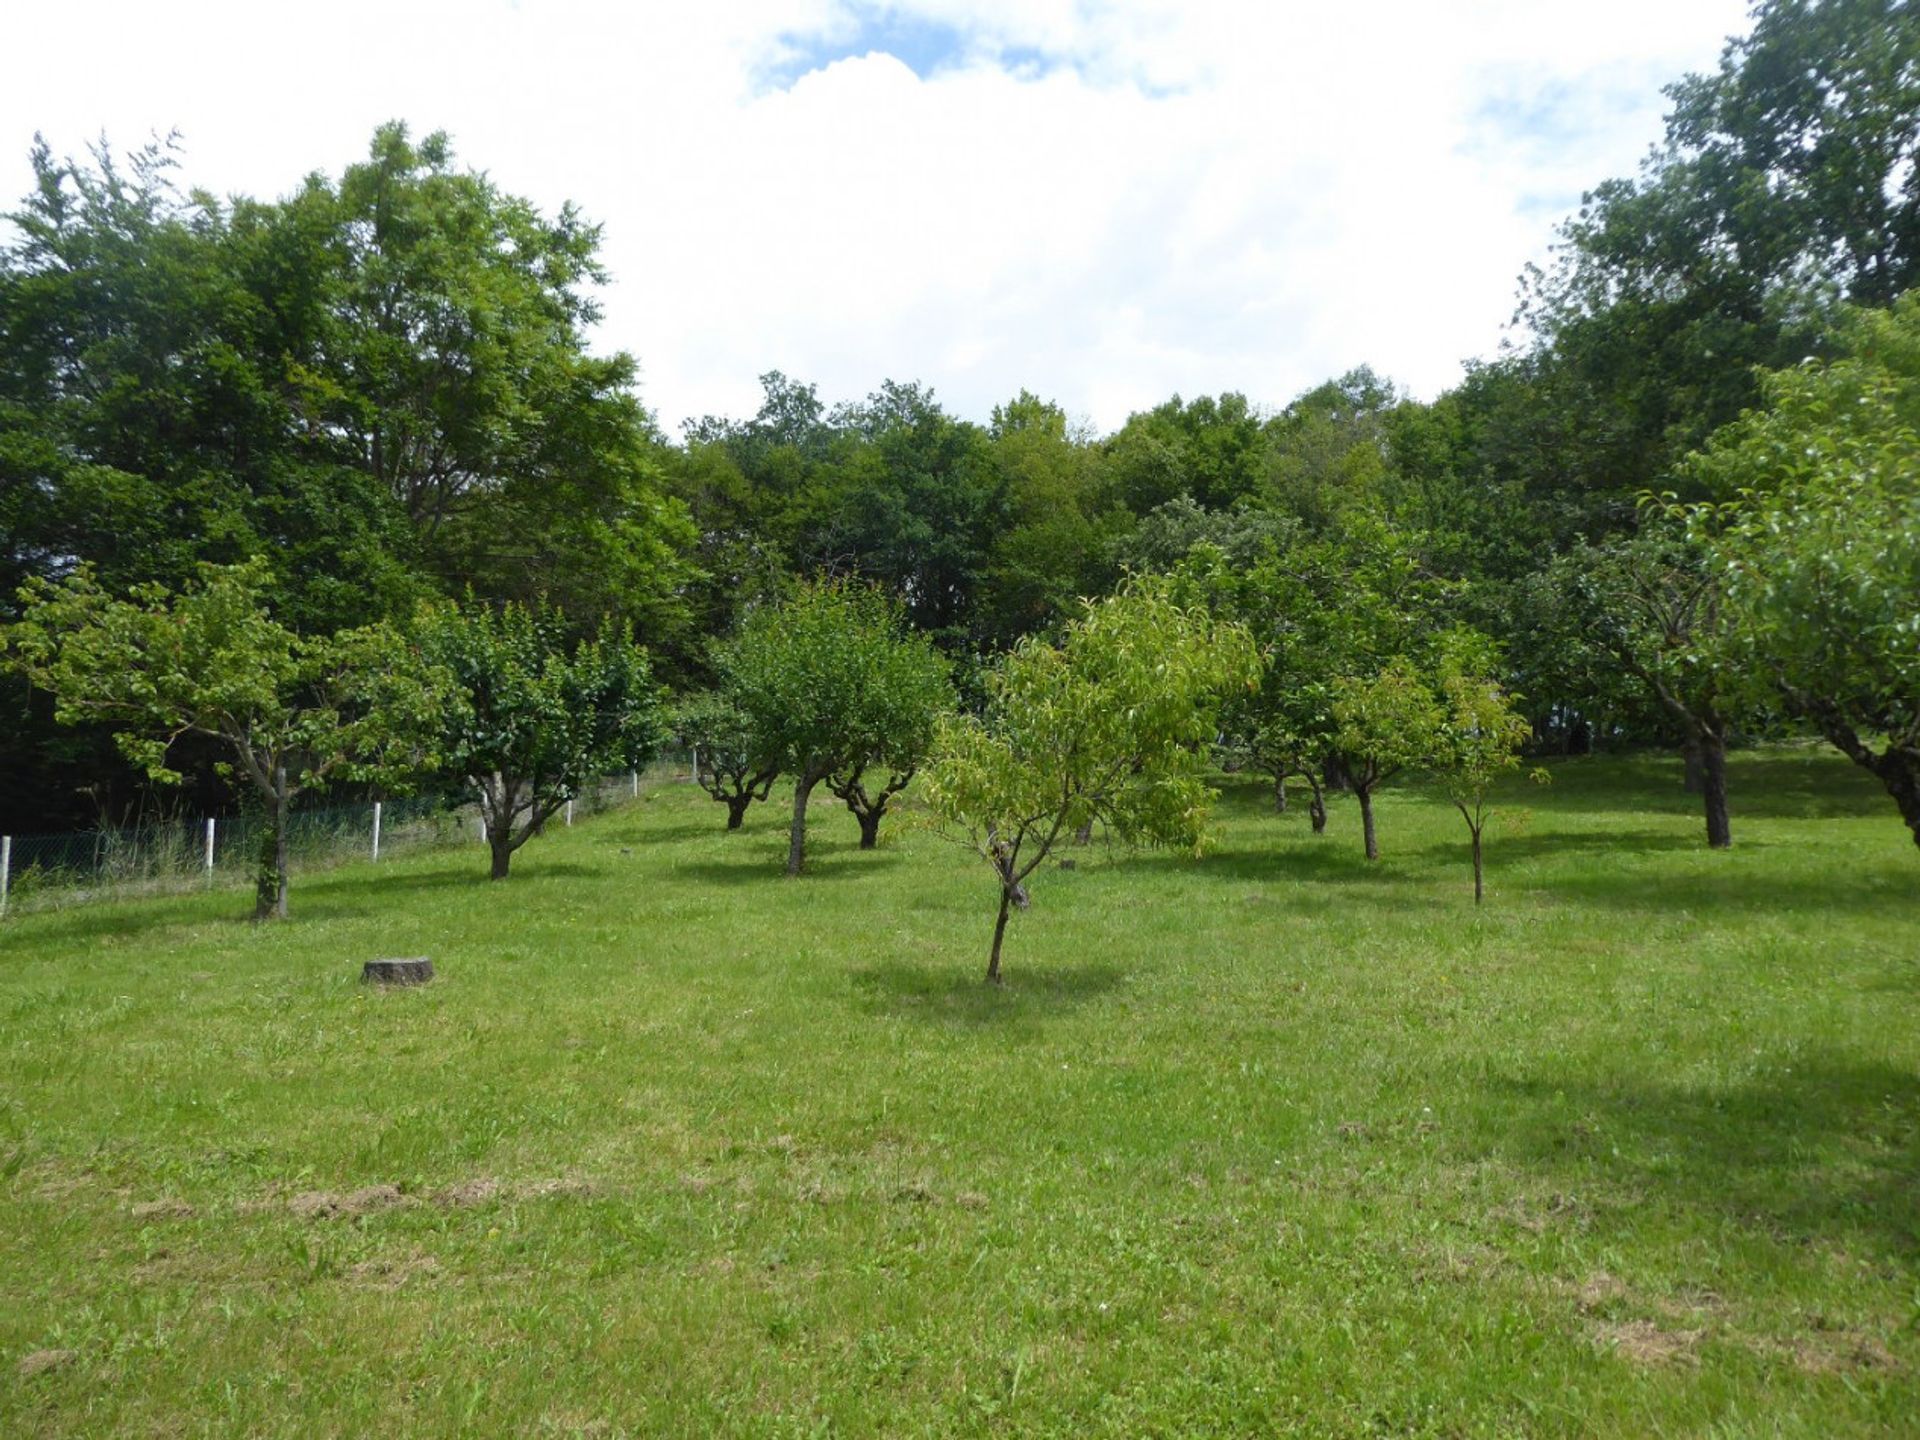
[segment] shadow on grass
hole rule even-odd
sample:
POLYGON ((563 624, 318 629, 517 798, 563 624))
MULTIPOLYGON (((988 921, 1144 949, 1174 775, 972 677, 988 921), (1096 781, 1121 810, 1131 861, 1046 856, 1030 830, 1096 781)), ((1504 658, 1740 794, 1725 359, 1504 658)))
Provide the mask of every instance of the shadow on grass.
POLYGON ((1681 872, 1611 871, 1600 865, 1571 869, 1540 880, 1541 885, 1568 901, 1620 909, 1722 915, 1742 913, 1843 914, 1865 910, 1910 914, 1920 922, 1920 894, 1914 886, 1910 866, 1859 867, 1804 876, 1782 874, 1776 869, 1741 869, 1738 842, 1732 854, 1719 854, 1681 872))
POLYGON ((243 927, 252 925, 253 898, 251 892, 233 891, 220 894, 226 905, 210 900, 200 909, 199 897, 150 897, 135 901, 118 901, 103 905, 77 902, 67 906, 15 915, 0 932, 0 949, 11 947, 23 954, 31 951, 152 937, 158 932, 207 926, 243 927))
POLYGON ((1910 1069, 1838 1056, 1800 1056, 1760 1078, 1728 1088, 1624 1079, 1602 1084, 1572 1075, 1491 1082, 1491 1092, 1509 1102, 1487 1143, 1508 1158, 1542 1171, 1575 1192, 1596 1173, 1647 1199, 1718 1212, 1791 1244, 1825 1240, 1870 1246, 1920 1270, 1920 1076, 1910 1069))
POLYGON ((411 893, 462 888, 488 889, 507 897, 517 882, 539 879, 575 879, 608 878, 614 873, 611 867, 561 860, 546 860, 537 855, 516 855, 509 876, 498 882, 491 880, 489 856, 477 850, 470 863, 453 868, 413 871, 384 871, 376 867, 359 867, 352 873, 318 877, 301 886, 297 881, 291 902, 298 909, 302 895, 309 900, 354 897, 390 896, 398 890, 411 893))
MULTIPOLYGON (((1113 871, 1187 875, 1201 881, 1249 883, 1263 885, 1300 885, 1302 898, 1318 893, 1331 909, 1348 903, 1404 910, 1424 910, 1445 902, 1425 888, 1432 877, 1432 856, 1446 853, 1428 847, 1397 854, 1383 844, 1383 860, 1367 862, 1357 836, 1304 836, 1283 846, 1223 849, 1200 857, 1165 851, 1115 851, 1113 871)), ((1463 842, 1458 852, 1465 864, 1466 847, 1463 842)))
POLYGON ((620 832, 617 837, 609 837, 607 844, 644 845, 673 844, 712 839, 745 840, 764 838, 764 834, 754 835, 752 831, 763 828, 754 826, 750 817, 740 830, 727 831, 725 810, 716 804, 713 815, 706 821, 681 820, 660 824, 646 824, 620 832))
MULTIPOLYGON (((1504 834, 1497 831, 1497 818, 1486 834, 1486 851, 1489 861, 1549 858, 1561 854, 1584 854, 1590 863, 1593 853, 1628 855, 1683 851, 1708 851, 1704 837, 1648 829, 1575 831, 1530 830, 1519 834, 1504 834)), ((1417 853, 1426 858, 1450 862, 1470 857, 1469 841, 1463 825, 1458 840, 1428 844, 1417 853)), ((1752 851, 1768 847, 1750 841, 1743 847, 1752 851)))
MULTIPOLYGON (((1873 818, 1892 809, 1882 789, 1860 769, 1835 752, 1798 748, 1789 750, 1737 751, 1730 755, 1728 777, 1729 804, 1737 842, 1740 819, 1873 818)), ((1554 782, 1545 788, 1525 787, 1532 793, 1524 803, 1544 813, 1647 813, 1704 818, 1703 797, 1687 792, 1682 784, 1683 766, 1679 756, 1645 753, 1629 756, 1586 757, 1548 762, 1554 782)), ((1501 791, 1518 799, 1524 782, 1509 782, 1501 791)))
POLYGON ((674 877, 725 885, 757 885, 779 880, 803 885, 813 881, 856 879, 901 863, 900 852, 886 847, 865 853, 854 846, 840 847, 809 842, 804 871, 798 878, 785 876, 785 841, 776 850, 764 847, 754 851, 744 846, 738 858, 674 862, 670 872, 674 877))
POLYGON ((1003 956, 1004 985, 995 986, 985 982, 986 946, 983 940, 978 957, 933 968, 897 960, 884 961, 852 971, 850 977, 867 1010, 937 1023, 977 1026, 1038 1019, 1096 999, 1120 988, 1126 975, 1119 967, 1101 961, 1063 965, 1036 962, 1025 966, 1017 954, 1003 956))

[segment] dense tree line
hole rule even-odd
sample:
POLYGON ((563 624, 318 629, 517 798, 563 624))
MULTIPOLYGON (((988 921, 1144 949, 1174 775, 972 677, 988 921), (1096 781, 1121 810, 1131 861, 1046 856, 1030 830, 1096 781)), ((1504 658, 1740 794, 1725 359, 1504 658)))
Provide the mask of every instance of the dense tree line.
MULTIPOLYGON (((1007 697, 1040 692, 1047 657, 1097 648, 1099 600, 1161 575, 1160 602, 1247 636, 1258 664, 1201 708, 1224 758, 1306 786, 1316 829, 1332 792, 1355 795, 1374 856, 1373 790, 1403 769, 1453 774, 1477 861, 1487 781, 1517 753, 1659 743, 1684 752, 1713 846, 1734 839, 1724 755, 1746 735, 1820 733, 1882 778, 1920 836, 1920 753, 1915 750, 1913 389, 1920 315, 1903 297, 1920 276, 1920 19, 1895 0, 1765 0, 1715 72, 1677 83, 1665 137, 1636 176, 1600 183, 1564 227, 1553 265, 1525 276, 1515 345, 1427 403, 1363 367, 1272 407, 1239 394, 1173 398, 1101 436, 1024 389, 979 423, 949 413, 925 385, 887 380, 865 399, 829 406, 807 382, 770 371, 756 414, 690 420, 675 441, 639 403, 633 359, 590 352, 599 232, 570 209, 550 218, 456 163, 446 138, 383 127, 365 160, 271 202, 180 191, 168 146, 62 161, 40 146, 0 271, 0 605, 24 594, 203 594, 211 566, 240 566, 270 623, 313 642, 389 625, 451 670, 496 661, 557 714, 569 664, 634 694, 660 682, 685 697, 666 725, 706 746, 709 788, 734 823, 780 772, 797 780, 791 868, 803 865, 807 794, 824 781, 873 840, 890 798, 948 742, 1016 754, 1007 697), (1851 650, 1808 630, 1809 613, 1846 632, 1851 650)), ((147 764, 18 666, 5 681, 1 801, 14 829, 61 828, 145 804, 147 764)), ((454 769, 500 791, 496 867, 577 778, 578 764, 512 789, 505 751, 454 769)), ((224 804, 217 728, 185 727, 163 762, 224 804)), ((1007 777, 957 777, 953 749, 936 792, 1015 804, 1007 777)), ((995 819, 978 841, 1016 900, 1018 832, 995 819)), ((1078 826, 1109 805, 1089 789, 1058 813, 1078 826)), ((653 744, 620 719, 618 750, 653 744)), ((448 753, 482 755, 479 739, 443 738, 448 753)))

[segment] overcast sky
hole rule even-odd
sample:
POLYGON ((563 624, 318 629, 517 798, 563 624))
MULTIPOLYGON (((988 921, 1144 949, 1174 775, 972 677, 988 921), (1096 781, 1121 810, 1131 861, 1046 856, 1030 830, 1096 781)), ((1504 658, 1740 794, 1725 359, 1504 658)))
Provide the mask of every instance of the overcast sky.
POLYGON ((120 147, 178 127, 186 144, 185 180, 217 191, 279 196, 315 168, 338 173, 385 118, 452 133, 461 159, 549 209, 570 198, 603 224, 611 283, 597 346, 630 349, 641 361, 645 399, 671 433, 690 415, 752 413, 767 368, 816 382, 827 401, 861 396, 886 377, 928 381, 952 410, 977 418, 1025 385, 1106 430, 1170 395, 1239 390, 1268 406, 1363 361, 1427 397, 1499 345, 1523 264, 1544 259, 1553 227, 1599 179, 1629 172, 1661 132, 1663 83, 1715 64, 1726 37, 1745 28, 1745 0, 1271 0, 1267 4, 1169 0, 795 0, 673 5, 584 0, 113 4, 66 0, 10 9, 0 70, 0 188, 10 200, 27 188, 26 152, 36 129, 63 153, 104 132, 120 147))

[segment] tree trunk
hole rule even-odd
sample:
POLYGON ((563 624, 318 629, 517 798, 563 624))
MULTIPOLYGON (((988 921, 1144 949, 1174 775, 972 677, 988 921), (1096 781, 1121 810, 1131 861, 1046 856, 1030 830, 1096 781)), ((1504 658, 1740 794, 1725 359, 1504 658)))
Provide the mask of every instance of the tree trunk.
POLYGON ((728 816, 726 828, 731 831, 740 829, 743 823, 744 816, 751 802, 752 797, 749 793, 726 797, 728 816))
POLYGON ((1313 833, 1322 834, 1326 831, 1327 815, 1324 795, 1320 785, 1310 772, 1304 775, 1309 785, 1311 793, 1309 804, 1309 811, 1313 833))
POLYGON ((490 832, 489 841, 491 852, 491 862, 490 877, 493 881, 508 878, 513 849, 510 836, 505 834, 495 835, 490 832))
POLYGON ((1482 833, 1480 827, 1473 827, 1471 833, 1471 847, 1474 883, 1474 898, 1476 906, 1482 903, 1484 894, 1483 877, 1482 833))
POLYGON ((986 975, 987 982, 996 985, 1002 984, 1000 966, 1003 938, 1007 927, 1012 899, 1012 894, 1007 882, 1002 881, 998 915, 994 931, 989 964, 986 975))
POLYGON ((1893 799, 1916 844, 1920 846, 1920 750, 1890 743, 1885 753, 1875 754, 1845 721, 1832 713, 1809 707, 1830 742, 1850 759, 1876 777, 1893 799))
POLYGON ((1281 814, 1287 813, 1288 804, 1285 783, 1285 774, 1275 774, 1274 781, 1274 801, 1276 813, 1281 814))
POLYGON ((1683 787, 1688 794, 1704 795, 1707 789, 1705 747, 1699 737, 1689 737, 1683 748, 1683 787))
POLYGON ((1702 738, 1701 747, 1706 822, 1709 847, 1715 849, 1729 848, 1732 844, 1728 809, 1725 743, 1719 734, 1710 732, 1702 738))
POLYGON ((1323 761, 1322 768, 1325 788, 1328 792, 1339 793, 1349 789, 1349 778, 1342 762, 1338 757, 1330 756, 1323 761))
POLYGON ((264 844, 256 886, 255 920, 284 919, 288 913, 289 839, 290 797, 284 764, 278 764, 273 771, 274 792, 271 798, 270 831, 264 844))
POLYGON ((786 875, 796 876, 801 873, 804 865, 806 814, 811 792, 820 778, 810 771, 796 777, 793 812, 791 824, 789 854, 786 867, 786 875))
POLYGON ((1364 845, 1366 860, 1377 861, 1379 857, 1372 804, 1371 787, 1354 786, 1362 813, 1364 845))
POLYGON ((1094 820, 1090 819, 1076 829, 1073 837, 1075 845, 1087 845, 1091 843, 1094 820))
POLYGON ((872 850, 877 848, 877 835, 880 823, 884 813, 884 809, 876 809, 866 812, 856 812, 861 834, 860 850, 872 850))
POLYGON ((1884 755, 1872 769, 1895 801, 1902 817, 1909 827, 1916 845, 1920 845, 1920 755, 1912 751, 1894 749, 1884 755))

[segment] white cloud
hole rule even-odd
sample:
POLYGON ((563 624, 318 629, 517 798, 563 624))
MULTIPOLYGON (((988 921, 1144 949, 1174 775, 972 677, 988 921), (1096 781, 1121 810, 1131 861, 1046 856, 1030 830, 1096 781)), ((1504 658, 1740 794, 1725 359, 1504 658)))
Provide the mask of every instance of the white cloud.
POLYGON ((615 274, 601 340, 639 355, 648 400, 670 427, 690 414, 752 410, 760 371, 777 366, 844 399, 890 376, 930 381, 953 408, 976 417, 1024 384, 1107 427, 1170 394, 1237 389, 1268 405, 1363 360, 1431 395, 1457 378, 1459 360, 1496 346, 1522 264, 1543 257, 1553 223, 1589 184, 1630 169, 1660 131, 1662 83, 1710 64, 1745 17, 1742 0, 1616 0, 1605 7, 1521 0, 1380 0, 1368 5, 901 0, 884 16, 948 26, 962 44, 924 78, 888 54, 848 54, 777 90, 762 83, 773 65, 820 40, 857 50, 866 12, 838 0, 708 6, 566 3, 356 4, 315 7, 69 3, 16 15, 0 91, 0 186, 21 193, 32 131, 69 150, 105 129, 121 145, 178 125, 188 141, 188 179, 218 190, 279 194, 316 167, 338 172, 384 118, 453 131, 462 158, 550 208, 570 197, 606 226, 606 257, 615 274))

